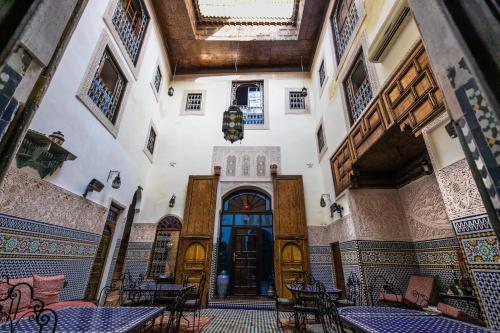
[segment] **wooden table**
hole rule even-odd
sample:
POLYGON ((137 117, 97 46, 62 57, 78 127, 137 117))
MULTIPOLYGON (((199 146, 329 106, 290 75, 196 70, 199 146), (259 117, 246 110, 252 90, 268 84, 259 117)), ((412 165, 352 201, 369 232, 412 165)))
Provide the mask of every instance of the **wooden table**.
MULTIPOLYGON (((133 332, 141 330, 147 323, 152 321, 162 314, 165 308, 160 307, 101 307, 97 308, 85 307, 68 307, 56 311, 57 317, 57 325, 54 332, 62 333, 85 332, 99 333, 110 332, 122 333, 127 332, 133 332)), ((39 327, 33 319, 25 318, 20 320, 15 328, 15 332, 39 332, 39 327)), ((0 332, 9 332, 9 323, 5 323, 0 326, 0 332)), ((48 333, 54 327, 50 323, 43 331, 48 333)))

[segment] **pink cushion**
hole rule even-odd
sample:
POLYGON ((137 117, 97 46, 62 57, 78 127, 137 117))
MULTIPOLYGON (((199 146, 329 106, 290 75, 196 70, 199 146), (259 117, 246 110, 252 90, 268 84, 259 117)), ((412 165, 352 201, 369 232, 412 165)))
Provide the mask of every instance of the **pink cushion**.
MULTIPOLYGON (((31 306, 32 295, 31 294, 30 288, 25 285, 22 285, 16 288, 20 293, 22 297, 11 300, 7 300, 0 302, 0 306, 2 306, 2 312, 7 312, 12 313, 19 312, 28 308, 31 306)), ((6 279, 0 279, 0 298, 5 298, 8 294, 9 289, 13 286, 20 283, 26 283, 33 286, 33 277, 27 278, 10 279, 8 285, 6 279)))
POLYGON ((437 309, 443 313, 443 315, 450 317, 454 319, 481 326, 484 326, 484 323, 480 320, 476 318, 469 315, 463 311, 453 306, 443 303, 441 303, 441 302, 437 304, 437 309))
POLYGON ((59 301, 60 293, 64 283, 64 275, 49 276, 45 276, 33 275, 34 298, 43 301, 45 305, 51 304, 59 301))
POLYGON ((68 307, 96 307, 96 304, 92 303, 93 302, 75 300, 73 301, 62 301, 54 303, 51 304, 46 307, 49 309, 56 310, 68 307))
POLYGON ((405 301, 411 304, 422 308, 427 306, 432 295, 434 289, 435 281, 434 277, 426 276, 421 276, 415 275, 410 278, 408 286, 404 297, 405 301), (414 291, 418 292, 421 296, 415 295, 414 291))
POLYGON ((403 296, 394 294, 381 292, 379 295, 379 300, 384 301, 398 303, 403 303, 403 296))

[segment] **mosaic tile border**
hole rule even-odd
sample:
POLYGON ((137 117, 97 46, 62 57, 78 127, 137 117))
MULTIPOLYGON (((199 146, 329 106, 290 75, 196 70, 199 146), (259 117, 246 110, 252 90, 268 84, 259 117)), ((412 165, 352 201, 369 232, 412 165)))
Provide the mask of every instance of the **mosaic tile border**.
POLYGON ((479 232, 486 232, 493 231, 492 227, 490 223, 489 218, 487 214, 481 214, 479 215, 471 216, 464 218, 456 219, 451 221, 456 234, 460 236, 463 235, 471 234, 479 232))
POLYGON ((30 233, 36 235, 40 234, 73 239, 77 240, 93 242, 99 242, 102 235, 69 228, 32 220, 17 217, 1 213, 0 214, 0 232, 3 228, 6 231, 18 233, 19 232, 30 233))

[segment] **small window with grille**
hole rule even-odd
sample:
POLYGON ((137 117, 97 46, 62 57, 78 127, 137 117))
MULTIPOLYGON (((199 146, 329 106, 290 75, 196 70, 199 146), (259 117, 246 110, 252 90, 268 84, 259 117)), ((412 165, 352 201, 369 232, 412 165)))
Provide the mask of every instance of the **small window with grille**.
POLYGON ((319 159, 321 160, 322 156, 323 156, 327 149, 323 121, 321 121, 316 131, 317 148, 318 148, 319 159))
POLYGON ((348 107, 352 124, 357 121, 372 98, 373 94, 364 59, 362 50, 361 50, 348 73, 344 82, 344 86, 348 103, 348 107))
POLYGON ((155 130, 151 126, 150 131, 147 144, 147 150, 152 154, 153 154, 155 145, 156 139, 157 136, 155 130))
POLYGON ((318 71, 319 75, 319 79, 320 87, 323 87, 325 83, 326 79, 326 71, 324 59, 323 59, 320 66, 318 71))
POLYGON ((156 92, 159 92, 162 79, 162 74, 159 66, 158 65, 155 74, 153 83, 155 88, 156 92))
POLYGON ((301 91, 293 91, 289 92, 289 105, 290 109, 305 109, 305 97, 303 96, 301 91))
POLYGON ((203 115, 204 113, 205 100, 206 92, 203 90, 197 90, 195 91, 185 91, 184 93, 183 102, 181 110, 181 115, 203 115))
POLYGON ((309 113, 308 99, 307 94, 305 97, 302 92, 302 88, 286 88, 285 91, 285 103, 286 107, 285 112, 287 114, 300 114, 309 113))
POLYGON ((202 94, 200 93, 188 93, 186 103, 186 111, 201 111, 202 94))

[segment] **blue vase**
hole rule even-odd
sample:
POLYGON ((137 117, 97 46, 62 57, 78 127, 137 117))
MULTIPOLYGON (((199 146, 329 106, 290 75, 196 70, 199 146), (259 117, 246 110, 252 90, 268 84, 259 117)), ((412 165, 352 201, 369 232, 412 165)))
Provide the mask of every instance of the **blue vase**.
POLYGON ((225 297, 229 283, 229 276, 225 270, 223 270, 217 277, 217 288, 218 296, 221 298, 225 297))

